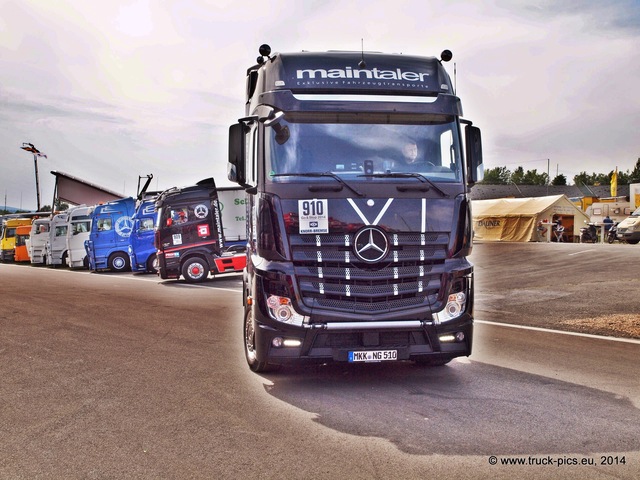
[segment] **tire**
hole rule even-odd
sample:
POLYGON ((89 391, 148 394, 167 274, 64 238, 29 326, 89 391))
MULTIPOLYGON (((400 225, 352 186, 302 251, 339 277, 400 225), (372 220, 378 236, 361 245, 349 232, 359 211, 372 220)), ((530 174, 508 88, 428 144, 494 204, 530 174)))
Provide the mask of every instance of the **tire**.
POLYGON ((187 283, 199 283, 203 281, 207 278, 209 269, 206 261, 200 257, 193 257, 186 260, 181 269, 182 275, 187 283))
POLYGON ((250 306, 245 309, 244 326, 244 333, 245 355, 249 368, 256 373, 262 373, 274 370, 274 366, 270 365, 266 362, 262 362, 257 359, 258 355, 258 350, 255 344, 255 323, 253 319, 253 311, 250 306))
POLYGON ((147 272, 155 274, 157 274, 159 267, 159 261, 156 254, 153 254, 148 257, 146 265, 147 272))
POLYGON ((627 244, 628 243, 632 245, 635 245, 639 243, 640 241, 640 240, 627 240, 627 244))
POLYGON ((108 262, 108 266, 111 271, 116 272, 124 272, 129 270, 130 266, 129 260, 129 256, 123 252, 115 252, 109 257, 108 262))

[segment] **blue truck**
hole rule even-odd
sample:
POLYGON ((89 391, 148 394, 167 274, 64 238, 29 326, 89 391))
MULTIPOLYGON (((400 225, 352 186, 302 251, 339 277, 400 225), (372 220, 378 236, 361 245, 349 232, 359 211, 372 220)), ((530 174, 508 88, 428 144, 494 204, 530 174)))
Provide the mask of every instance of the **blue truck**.
POLYGON ((128 250, 129 240, 133 227, 132 217, 135 211, 135 200, 131 196, 96 206, 92 214, 92 223, 89 238, 85 243, 90 271, 109 270, 117 272, 128 271, 130 267, 130 263, 128 250))
POLYGON ((154 195, 138 202, 138 205, 132 219, 132 232, 129 238, 128 252, 130 261, 131 270, 135 272, 143 272, 156 273, 158 270, 158 264, 156 250, 154 243, 154 229, 157 215, 155 206, 156 196, 154 195))

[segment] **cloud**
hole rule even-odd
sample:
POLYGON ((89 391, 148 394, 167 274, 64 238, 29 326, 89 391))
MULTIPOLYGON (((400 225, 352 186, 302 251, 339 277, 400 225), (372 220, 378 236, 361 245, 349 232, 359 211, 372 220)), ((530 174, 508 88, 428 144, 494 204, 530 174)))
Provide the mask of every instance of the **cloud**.
MULTIPOLYGON (((214 173, 219 183, 225 185, 227 128, 244 114, 245 73, 257 58, 259 44, 269 43, 274 51, 325 50, 368 50, 436 56, 446 47, 455 53, 447 71, 457 71, 456 82, 466 116, 482 127, 486 167, 551 160, 570 179, 581 170, 610 171, 617 165, 623 170, 631 169, 640 153, 638 142, 640 96, 635 93, 640 72, 640 5, 633 1, 596 2, 500 1, 478 3, 466 1, 276 1, 258 5, 221 0, 142 0, 93 3, 76 0, 56 2, 0 0, 0 159, 0 186, 14 202, 35 203, 32 168, 27 161, 13 169, 10 161, 27 156, 17 148, 27 140, 48 154, 47 168, 62 170, 114 190, 134 191, 138 175, 154 174, 154 189, 189 184, 214 173)), ((43 190, 52 188, 51 182, 43 178, 43 190)))

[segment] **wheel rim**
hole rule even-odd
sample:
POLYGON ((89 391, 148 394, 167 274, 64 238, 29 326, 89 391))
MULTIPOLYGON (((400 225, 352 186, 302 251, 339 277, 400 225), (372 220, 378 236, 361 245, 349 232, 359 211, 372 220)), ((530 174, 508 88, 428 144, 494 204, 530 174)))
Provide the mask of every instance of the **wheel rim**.
POLYGON ((159 261, 157 257, 157 255, 153 254, 147 259, 147 271, 154 273, 157 273, 159 268, 159 261))
POLYGON ((114 268, 119 269, 117 270, 123 269, 126 263, 123 257, 117 256, 119 257, 115 257, 113 262, 114 268))
POLYGON ((247 358, 249 363, 253 363, 256 359, 254 342, 255 336, 252 317, 251 311, 249 311, 246 316, 245 325, 245 347, 247 358))
POLYGON ((189 277, 195 280, 202 278, 205 270, 203 265, 200 263, 196 263, 189 264, 188 270, 189 277))

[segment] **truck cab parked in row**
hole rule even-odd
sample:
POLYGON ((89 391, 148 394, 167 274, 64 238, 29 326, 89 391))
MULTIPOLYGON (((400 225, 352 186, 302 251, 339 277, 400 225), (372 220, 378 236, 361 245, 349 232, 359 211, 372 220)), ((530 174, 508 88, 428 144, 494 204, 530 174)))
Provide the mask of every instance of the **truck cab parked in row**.
POLYGON ((96 206, 91 216, 91 229, 89 237, 85 244, 90 270, 95 271, 108 269, 117 272, 130 270, 130 264, 128 251, 129 239, 132 229, 132 218, 136 204, 132 197, 128 197, 96 206))
POLYGON ((473 267, 468 259, 472 246, 472 220, 469 188, 482 177, 481 131, 462 118, 461 102, 442 63, 452 57, 445 49, 440 58, 360 52, 307 52, 272 54, 268 46, 262 45, 258 64, 248 69, 244 116, 229 131, 229 179, 246 188, 247 195, 248 261, 244 281, 244 348, 249 367, 257 372, 282 364, 306 362, 369 362, 409 360, 428 365, 443 365, 455 357, 471 355, 473 327, 473 267))
POLYGON ((14 262, 16 239, 16 231, 17 227, 25 225, 30 227, 31 223, 31 219, 27 218, 10 218, 5 220, 4 221, 4 226, 0 240, 0 261, 5 262, 14 262))
POLYGON ((29 240, 27 245, 31 264, 46 264, 46 245, 49 238, 49 234, 51 219, 49 218, 38 218, 32 221, 29 240))
POLYGON ((239 246, 246 247, 246 194, 243 188, 239 187, 222 187, 217 189, 222 220, 225 244, 226 249, 234 248, 239 246))
POLYGON ((16 228, 16 236, 14 258, 15 262, 29 262, 30 260, 27 244, 28 244, 31 229, 31 225, 21 225, 16 228))
POLYGON ((46 251, 46 264, 55 267, 62 265, 67 266, 67 247, 68 213, 65 212, 54 215, 51 220, 49 234, 45 247, 46 251))
POLYGON ((142 200, 138 200, 138 205, 132 219, 132 232, 129 238, 128 252, 130 261, 131 270, 135 272, 142 272, 157 273, 158 269, 158 265, 156 249, 154 243, 155 234, 154 230, 157 216, 155 206, 156 195, 152 195, 142 200))
POLYGON ((91 215, 94 209, 93 206, 82 205, 69 210, 67 237, 66 236, 67 252, 67 263, 70 268, 88 268, 89 263, 85 247, 85 241, 89 238, 91 227, 91 215))
POLYGON ((188 187, 170 189, 160 194, 155 204, 158 213, 155 231, 155 242, 158 258, 159 274, 162 279, 177 279, 181 276, 188 282, 192 283, 204 281, 210 273, 214 274, 237 271, 242 271, 246 262, 245 253, 223 255, 225 244, 217 191, 213 177, 188 187))

